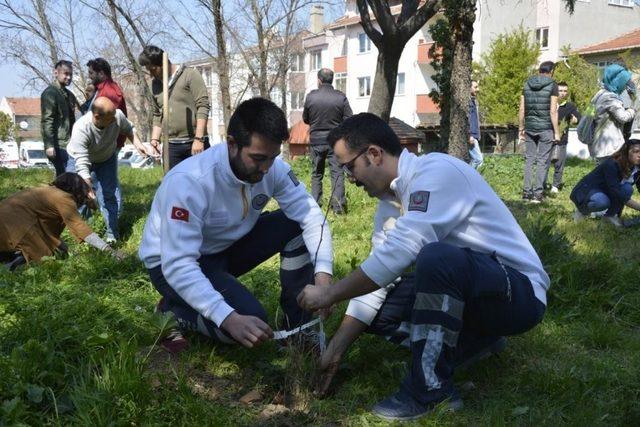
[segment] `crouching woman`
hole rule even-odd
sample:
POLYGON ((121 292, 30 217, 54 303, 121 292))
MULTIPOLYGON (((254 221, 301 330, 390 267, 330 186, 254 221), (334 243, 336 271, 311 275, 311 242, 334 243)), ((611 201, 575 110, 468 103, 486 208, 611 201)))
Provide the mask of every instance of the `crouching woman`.
POLYGON ((124 254, 113 249, 98 236, 83 220, 78 213, 78 207, 86 204, 95 206, 95 195, 84 179, 74 173, 63 173, 48 186, 33 188, 21 191, 0 202, 0 255, 5 265, 11 269, 25 262, 40 261, 42 257, 67 253, 67 247, 60 237, 66 225, 78 241, 83 241, 98 249, 112 253, 117 259, 122 259, 124 254))
POLYGON ((577 221, 594 212, 606 211, 602 219, 618 227, 623 226, 620 216, 625 205, 636 210, 640 210, 640 203, 631 199, 634 184, 640 190, 639 178, 640 154, 640 135, 636 138, 632 138, 627 142, 610 158, 601 163, 592 171, 580 180, 571 193, 570 198, 577 207, 573 217, 577 221))

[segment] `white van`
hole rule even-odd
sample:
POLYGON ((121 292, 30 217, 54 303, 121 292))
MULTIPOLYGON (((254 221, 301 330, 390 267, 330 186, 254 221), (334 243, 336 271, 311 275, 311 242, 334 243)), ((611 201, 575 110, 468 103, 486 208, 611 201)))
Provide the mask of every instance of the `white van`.
POLYGON ((17 169, 19 166, 19 155, 18 144, 14 141, 8 141, 4 142, 0 141, 0 167, 12 169, 17 169))
POLYGON ((44 147, 44 143, 40 141, 24 141, 20 143, 20 167, 26 168, 37 167, 51 168, 52 167, 45 153, 44 147))

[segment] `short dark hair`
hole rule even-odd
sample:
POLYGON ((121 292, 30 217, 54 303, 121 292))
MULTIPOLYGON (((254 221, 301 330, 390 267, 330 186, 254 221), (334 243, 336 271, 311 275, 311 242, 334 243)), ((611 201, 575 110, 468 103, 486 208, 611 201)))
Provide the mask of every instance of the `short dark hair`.
POLYGON ((558 86, 563 86, 568 88, 569 85, 564 81, 560 81, 562 82, 558 82, 557 85, 558 86))
POLYGON ((251 135, 257 133, 264 137, 271 142, 280 144, 289 137, 287 122, 284 112, 273 102, 264 98, 256 97, 241 103, 235 110, 230 119, 227 130, 227 135, 232 136, 238 145, 242 147, 250 145, 251 141, 251 135))
POLYGON ((545 61, 540 64, 539 69, 539 73, 549 74, 553 71, 555 67, 555 63, 552 61, 545 61))
POLYGON ((100 71, 104 72, 107 77, 111 78, 111 68, 109 63, 105 59, 101 58, 94 58, 96 59, 89 60, 86 65, 90 68, 96 72, 100 72, 100 71))
POLYGON ((164 51, 158 47, 153 45, 147 45, 140 54, 138 60, 139 64, 144 67, 149 66, 162 66, 162 58, 164 51))
POLYGON ((57 177, 50 185, 54 186, 63 191, 71 194, 77 205, 79 207, 85 204, 88 198, 88 194, 91 189, 84 179, 76 173, 66 172, 57 177))
POLYGON ((330 132, 327 138, 328 143, 333 148, 338 140, 344 139, 348 148, 352 151, 358 152, 364 150, 368 145, 375 144, 394 156, 399 156, 402 151, 402 147, 396 134, 387 123, 377 116, 371 113, 360 113, 347 119, 341 124, 330 132))
POLYGON ((331 84, 333 81, 334 76, 334 72, 330 69, 326 68, 323 68, 318 71, 317 76, 321 83, 326 83, 331 84))
POLYGON ((54 65, 54 69, 57 69, 61 67, 67 67, 71 69, 73 68, 73 64, 71 61, 67 60, 60 60, 54 65))

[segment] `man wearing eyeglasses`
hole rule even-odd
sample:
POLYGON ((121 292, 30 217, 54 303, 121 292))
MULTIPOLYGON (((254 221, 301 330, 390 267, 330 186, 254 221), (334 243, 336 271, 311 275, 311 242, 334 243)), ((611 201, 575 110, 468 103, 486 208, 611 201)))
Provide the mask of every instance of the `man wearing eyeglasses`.
POLYGON ((544 316, 549 279, 538 256, 509 210, 477 171, 462 161, 441 153, 417 156, 402 148, 397 137, 387 123, 369 112, 354 116, 332 131, 328 138, 350 181, 364 188, 369 195, 380 199, 375 231, 384 233, 360 267, 333 285, 307 285, 299 295, 298 302, 305 310, 318 310, 346 299, 366 295, 362 298, 352 300, 343 322, 331 341, 321 361, 321 367, 331 375, 336 371, 343 354, 362 332, 396 336, 397 342, 405 341, 412 351, 412 366, 397 392, 375 405, 373 413, 388 420, 412 420, 427 414, 438 403, 447 401, 451 409, 460 408, 462 403, 453 385, 453 372, 456 367, 490 354, 505 335, 520 334, 534 327, 544 316), (402 275, 412 264, 415 268, 411 284, 402 275), (397 214, 390 213, 389 204, 397 204, 397 214), (394 225, 388 226, 388 218, 396 218, 394 225))

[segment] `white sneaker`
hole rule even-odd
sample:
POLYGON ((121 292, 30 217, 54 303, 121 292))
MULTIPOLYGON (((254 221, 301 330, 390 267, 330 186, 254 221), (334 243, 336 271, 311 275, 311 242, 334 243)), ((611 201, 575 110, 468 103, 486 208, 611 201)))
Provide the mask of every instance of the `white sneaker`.
POLYGON ((590 217, 596 219, 601 218, 606 214, 607 210, 603 210, 603 211, 592 212, 590 215, 590 217))
POLYGON ((580 211, 576 209, 573 214, 573 219, 576 223, 581 221, 585 219, 585 215, 580 212, 580 211))
POLYGON ((551 188, 551 193, 556 194, 560 191, 559 190, 557 187, 553 186, 551 188))
POLYGON ((623 224, 619 217, 617 215, 615 216, 604 216, 603 215, 602 220, 611 224, 618 228, 622 228, 623 224))

